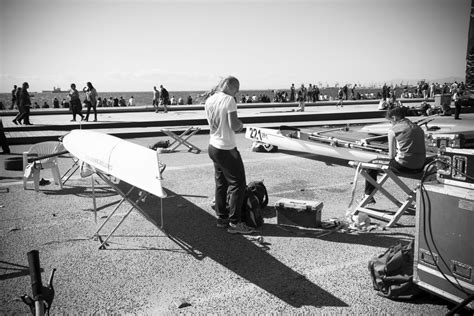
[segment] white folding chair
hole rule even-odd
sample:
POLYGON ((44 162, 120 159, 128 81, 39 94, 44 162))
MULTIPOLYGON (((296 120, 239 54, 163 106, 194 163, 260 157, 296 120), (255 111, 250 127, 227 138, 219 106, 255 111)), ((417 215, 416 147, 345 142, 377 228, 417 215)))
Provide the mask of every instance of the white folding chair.
POLYGON ((29 157, 34 158, 39 158, 44 157, 46 158, 34 160, 30 176, 24 174, 23 179, 24 188, 26 191, 27 183, 31 178, 34 182, 34 189, 39 192, 40 172, 43 169, 51 169, 55 184, 59 185, 62 190, 62 185, 60 173, 58 165, 58 159, 56 154, 65 150, 61 142, 55 141, 44 142, 38 143, 30 147, 28 151, 23 152, 23 171, 25 171, 29 163, 28 161, 29 157))

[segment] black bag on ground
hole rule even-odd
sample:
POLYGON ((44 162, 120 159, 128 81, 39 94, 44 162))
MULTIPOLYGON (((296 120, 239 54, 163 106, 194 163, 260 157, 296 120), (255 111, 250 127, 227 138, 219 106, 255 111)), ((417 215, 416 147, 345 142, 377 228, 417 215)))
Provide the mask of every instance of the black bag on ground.
POLYGON ((263 215, 263 211, 268 204, 268 194, 265 186, 262 181, 252 181, 247 185, 246 190, 245 197, 241 213, 242 219, 248 226, 256 228, 262 226, 264 222, 263 215))
POLYGON ((413 280, 414 243, 412 239, 408 244, 404 245, 400 243, 389 248, 382 254, 375 257, 369 261, 368 266, 371 276, 374 288, 380 296, 396 300, 403 299, 410 299, 420 293, 420 290, 413 280))
MULTIPOLYGON (((241 211, 241 220, 249 226, 256 228, 262 226, 264 222, 263 215, 263 211, 268 204, 268 194, 265 186, 262 181, 251 181, 246 187, 244 200, 241 211)), ((227 193, 227 207, 228 209, 230 195, 227 193)), ((215 211, 215 201, 213 201, 211 206, 215 211)))

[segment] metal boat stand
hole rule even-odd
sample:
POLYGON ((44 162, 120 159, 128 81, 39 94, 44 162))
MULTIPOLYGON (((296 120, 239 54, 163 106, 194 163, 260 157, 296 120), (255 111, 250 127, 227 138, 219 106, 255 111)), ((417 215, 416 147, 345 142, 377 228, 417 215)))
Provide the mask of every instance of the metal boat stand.
MULTIPOLYGON (((131 194, 135 189, 140 190, 134 186, 133 186, 125 193, 112 181, 108 177, 108 176, 100 172, 96 171, 97 175, 117 192, 123 197, 118 204, 117 204, 110 215, 107 218, 100 226, 94 234, 93 237, 98 239, 101 243, 99 247, 100 250, 106 249, 107 242, 130 214, 136 208, 142 216, 143 215, 148 221, 155 222, 151 218, 146 217, 146 212, 141 209, 138 203, 145 200, 149 193, 144 191, 140 191, 136 200, 131 198, 131 194), (124 216, 122 218, 119 223, 115 226, 104 240, 99 233, 105 225, 112 217, 122 204, 126 200, 131 206, 124 216)), ((162 198, 160 198, 160 224, 159 229, 166 234, 163 229, 164 229, 164 225, 163 208, 162 198)), ((96 203, 95 198, 94 179, 92 179, 93 202, 94 210, 95 214, 97 214, 96 203)))

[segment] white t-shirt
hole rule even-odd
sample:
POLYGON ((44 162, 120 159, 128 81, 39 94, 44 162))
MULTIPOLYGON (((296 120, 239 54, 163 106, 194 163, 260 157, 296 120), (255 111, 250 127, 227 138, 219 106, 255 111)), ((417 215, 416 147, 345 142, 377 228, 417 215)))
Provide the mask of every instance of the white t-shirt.
POLYGON ((221 150, 230 150, 236 147, 235 132, 231 129, 228 114, 237 111, 237 106, 234 98, 233 97, 222 92, 218 92, 208 98, 205 104, 205 109, 210 129, 210 145, 221 150))

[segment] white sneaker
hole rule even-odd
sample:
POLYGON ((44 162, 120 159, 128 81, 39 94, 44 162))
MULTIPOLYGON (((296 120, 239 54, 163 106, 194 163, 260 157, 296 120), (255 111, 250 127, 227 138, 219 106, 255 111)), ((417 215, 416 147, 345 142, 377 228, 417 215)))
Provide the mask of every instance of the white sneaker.
POLYGON ((229 223, 229 227, 227 230, 228 233, 235 234, 251 234, 255 232, 255 229, 248 226, 244 223, 242 222, 236 223, 238 224, 229 223))

